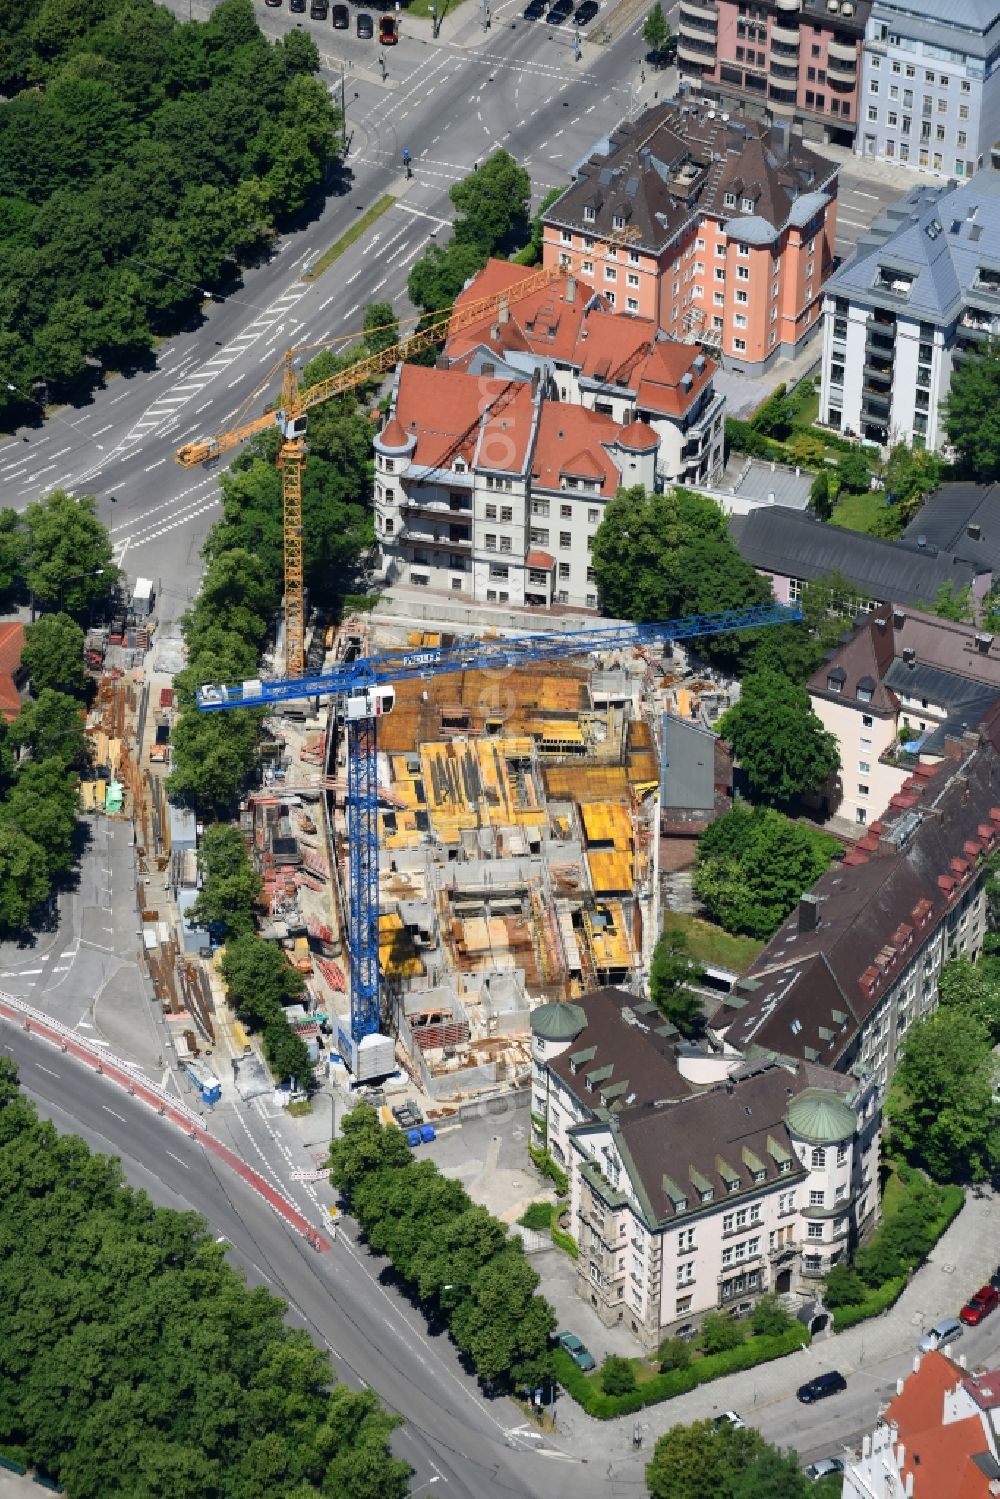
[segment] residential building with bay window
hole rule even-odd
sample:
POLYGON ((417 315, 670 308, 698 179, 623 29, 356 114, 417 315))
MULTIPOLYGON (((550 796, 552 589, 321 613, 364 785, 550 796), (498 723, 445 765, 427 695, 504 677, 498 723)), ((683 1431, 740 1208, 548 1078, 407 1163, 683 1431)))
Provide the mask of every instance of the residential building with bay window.
POLYGON ((571 1229, 580 1247, 577 1289, 607 1324, 625 1323, 645 1349, 652 1351, 665 1336, 692 1336, 707 1311, 721 1309, 746 1316, 762 1293, 774 1291, 796 1308, 814 1300, 818 1282, 868 1231, 878 1213, 879 1098, 874 1085, 804 1061, 686 1044, 651 1005, 622 990, 604 989, 569 1004, 547 1004, 532 1014, 533 1131, 569 1173, 571 1229))
POLYGON ((793 355, 818 326, 823 284, 832 267, 836 224, 837 166, 806 146, 785 122, 770 128, 687 100, 656 104, 633 121, 623 122, 577 167, 573 182, 543 215, 543 264, 558 267, 589 283, 614 310, 650 320, 671 338, 696 340, 720 351, 727 368, 760 375, 780 357, 793 355))

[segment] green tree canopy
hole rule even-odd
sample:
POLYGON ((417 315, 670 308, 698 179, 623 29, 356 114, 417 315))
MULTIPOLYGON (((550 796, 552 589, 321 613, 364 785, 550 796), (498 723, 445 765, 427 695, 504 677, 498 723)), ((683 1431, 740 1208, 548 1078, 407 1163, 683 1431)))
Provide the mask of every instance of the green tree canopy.
POLYGON ((766 805, 787 806, 803 794, 821 790, 840 765, 837 742, 812 710, 807 692, 777 672, 762 672, 744 679, 739 700, 721 717, 716 730, 729 744, 746 776, 752 798, 766 805))
POLYGON ((250 861, 244 839, 238 828, 220 823, 206 828, 198 850, 198 859, 203 883, 191 908, 189 918, 192 924, 217 929, 224 934, 237 936, 252 932, 254 923, 254 906, 262 888, 262 881, 250 861))
POLYGON ((887 495, 892 497, 893 507, 897 508, 904 523, 911 519, 926 496, 939 486, 943 465, 939 454, 925 448, 908 446, 904 441, 892 446, 883 471, 883 481, 887 495))
POLYGON ((653 1456, 646 1468, 646 1483, 651 1499, 733 1499, 735 1483, 768 1446, 754 1427, 737 1428, 727 1421, 716 1426, 711 1420, 702 1420, 688 1425, 674 1425, 657 1440, 653 1456))
POLYGON ((852 448, 841 457, 837 466, 837 477, 840 487, 852 493, 866 493, 871 487, 872 470, 866 451, 859 446, 852 448))
POLYGON ((974 965, 964 955, 943 964, 938 977, 938 997, 940 1005, 945 1008, 952 1008, 971 1016, 983 1026, 995 1044, 1000 1038, 1000 960, 994 957, 984 956, 974 965))
POLYGON ((928 1017, 914 1022, 906 1034, 886 1109, 895 1137, 904 1150, 940 1181, 983 1180, 1000 1162, 1000 1120, 994 1086, 994 1066, 989 1033, 976 1017, 950 1002, 928 1017))
POLYGON ((757 631, 747 667, 747 675, 773 670, 780 672, 795 682, 804 683, 822 663, 828 651, 835 646, 845 627, 845 619, 860 611, 861 598, 858 592, 842 574, 836 572, 827 578, 813 580, 805 585, 800 603, 804 619, 799 623, 776 625, 757 631))
POLYGON ((528 232, 531 178, 505 149, 495 150, 475 171, 449 188, 449 195, 458 215, 454 230, 456 244, 473 244, 485 257, 524 241, 528 232))
POLYGON ((824 521, 829 521, 832 512, 833 498, 831 491, 830 475, 828 470, 824 468, 819 471, 812 483, 810 490, 810 505, 817 518, 824 521))
POLYGON ((693 882, 694 890, 713 919, 729 931, 764 938, 770 937, 801 896, 824 873, 839 846, 834 838, 789 820, 776 810, 737 802, 727 815, 709 827, 699 840, 693 882))
POLYGON ((991 339, 978 354, 969 356, 956 365, 952 372, 950 388, 945 408, 944 423, 949 441, 958 451, 962 463, 976 480, 990 482, 1000 474, 1000 341, 991 339))
POLYGON ((12 743, 29 751, 35 761, 56 760, 67 766, 81 763, 86 759, 87 745, 84 733, 84 711, 79 701, 50 687, 45 687, 38 694, 37 698, 24 702, 17 718, 11 726, 10 737, 12 743))
POLYGON ((27 670, 35 694, 47 687, 68 695, 82 696, 88 687, 83 658, 85 638, 83 629, 67 614, 46 615, 26 627, 21 665, 27 670))
POLYGON ((281 950, 275 943, 264 940, 249 931, 226 942, 220 966, 229 999, 241 1020, 253 1029, 262 1028, 282 1006, 298 1001, 305 988, 305 982, 301 974, 290 966, 281 950))
POLYGON ((107 531, 96 516, 96 500, 91 496, 76 498, 56 488, 42 500, 30 503, 23 516, 27 535, 27 581, 37 604, 57 608, 72 616, 84 615, 107 602, 117 588, 120 571, 113 562, 111 542, 107 531))
POLYGON ((704 976, 704 968, 691 955, 684 932, 676 928, 664 928, 657 941, 651 962, 649 980, 650 998, 665 1018, 677 1027, 681 1034, 687 1037, 695 1036, 702 1030, 704 1021, 701 999, 689 986, 699 984, 704 976))
POLYGON ((0 928, 10 931, 27 928, 35 906, 47 897, 50 889, 49 874, 43 849, 33 838, 7 822, 0 820, 0 928))
MULTIPOLYGON (((391 303, 374 303, 366 306, 363 319, 364 341, 368 354, 375 355, 390 347, 399 340, 399 323, 391 303)), ((311 440, 310 447, 314 446, 311 440)))
POLYGON ((666 50, 672 36, 672 30, 664 14, 660 0, 656 0, 655 4, 645 17, 642 28, 642 37, 654 60, 658 60, 666 50))

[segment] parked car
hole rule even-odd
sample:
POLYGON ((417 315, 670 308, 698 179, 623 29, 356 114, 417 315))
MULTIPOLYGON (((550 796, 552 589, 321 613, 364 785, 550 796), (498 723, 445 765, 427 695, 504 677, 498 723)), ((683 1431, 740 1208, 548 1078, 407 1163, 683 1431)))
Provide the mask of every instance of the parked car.
POLYGON ((797 1390, 797 1399, 803 1403, 811 1403, 845 1390, 847 1386, 845 1377, 838 1371, 829 1371, 812 1379, 797 1390))
POLYGON ((598 13, 599 5, 596 0, 583 0, 582 4, 578 5, 573 17, 575 27, 583 27, 590 23, 598 13))
POLYGON ((329 0, 311 0, 310 7, 310 17, 313 19, 326 20, 329 12, 329 0))
POLYGON ((546 23, 554 25, 561 25, 573 14, 573 0, 556 0, 546 15, 546 23))
POLYGON ((713 1419, 713 1426, 718 1429, 726 1425, 729 1425, 736 1429, 741 1429, 745 1428, 746 1424, 742 1417, 737 1413, 733 1411, 724 1411, 713 1419))
POLYGON ((806 1467, 804 1471, 806 1477, 815 1483, 826 1476, 841 1474, 844 1472, 844 1464, 841 1459, 833 1457, 819 1460, 806 1467))
POLYGON ((380 17, 379 28, 379 43, 384 46, 396 45, 398 41, 398 23, 394 15, 384 15, 380 17))
POLYGON ((959 1316, 961 1321, 971 1326, 977 1325, 994 1310, 1000 1301, 1000 1293, 990 1284, 984 1286, 972 1296, 960 1311, 959 1316))
POLYGON ((306 10, 306 0, 289 0, 289 8, 291 12, 299 14, 304 14, 306 10))
POLYGON ((334 29, 348 29, 350 22, 350 16, 347 4, 333 4, 331 16, 332 24, 334 29))
POLYGON ((356 24, 356 33, 359 38, 366 39, 371 39, 374 34, 374 25, 372 15, 366 12, 359 12, 356 24))
POLYGON ((265 5, 271 8, 278 8, 282 5, 282 0, 265 0, 265 5))
POLYGON ((546 12, 547 6, 547 0, 530 0, 522 14, 525 20, 533 21, 543 18, 546 12))
POLYGON ((596 1366, 596 1361, 591 1353, 577 1336, 568 1332, 561 1332, 556 1335, 556 1343, 565 1350, 580 1369, 585 1372, 592 1371, 596 1366))
POLYGON ((946 1318, 934 1325, 920 1340, 919 1347, 921 1351, 926 1352, 933 1351, 961 1337, 963 1330, 962 1324, 956 1318, 946 1318))
POLYGON ((1000 1266, 997 1267, 990 1279, 990 1284, 995 1289, 1000 1290, 1000 1266))

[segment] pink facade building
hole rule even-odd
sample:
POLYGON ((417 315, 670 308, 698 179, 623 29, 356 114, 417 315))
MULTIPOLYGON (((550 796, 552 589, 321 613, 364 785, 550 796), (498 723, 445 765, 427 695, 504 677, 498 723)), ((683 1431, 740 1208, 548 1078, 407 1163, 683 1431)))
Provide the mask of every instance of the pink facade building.
POLYGON ((805 137, 852 146, 857 131, 863 42, 870 0, 729 0, 681 0, 677 55, 681 77, 702 95, 724 102, 732 100, 753 117, 763 120, 797 120, 805 137))

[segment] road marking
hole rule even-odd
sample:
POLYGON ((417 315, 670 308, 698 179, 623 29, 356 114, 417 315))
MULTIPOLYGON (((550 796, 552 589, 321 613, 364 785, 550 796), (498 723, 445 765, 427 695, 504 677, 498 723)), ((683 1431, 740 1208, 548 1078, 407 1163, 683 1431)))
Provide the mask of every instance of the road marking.
POLYGON ((113 424, 110 423, 99 429, 92 435, 95 437, 102 435, 112 429, 113 424))
POLYGON ((110 1114, 124 1124, 128 1121, 121 1115, 106 1105, 101 1105, 102 1109, 110 1114))
POLYGON ((72 966, 72 964, 64 964, 66 965, 57 966, 52 969, 52 973, 56 974, 68 972, 72 966))
POLYGON ((165 1153, 173 1159, 185 1169, 190 1169, 190 1165, 170 1150, 166 1150, 165 1153))
POLYGON ((60 1078, 60 1074, 46 1067, 42 1064, 36 1062, 38 1069, 58 1080, 60 1078))

